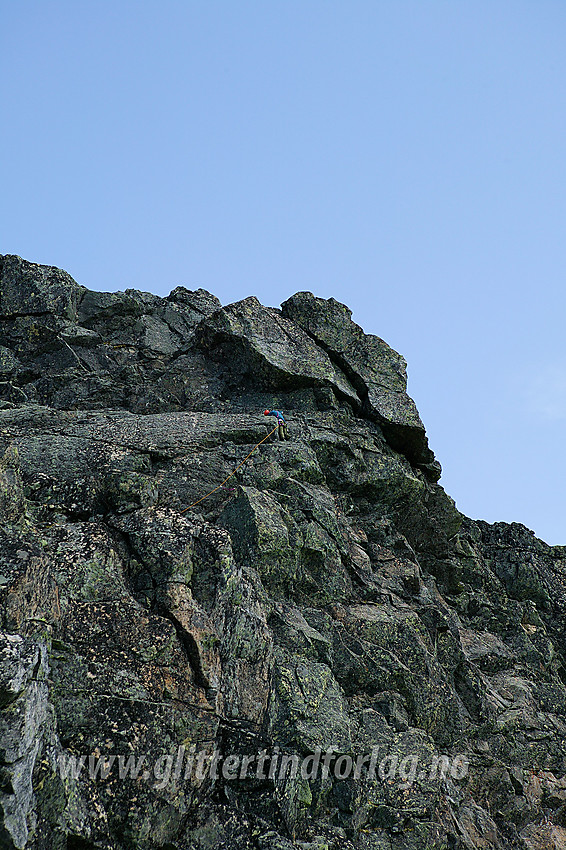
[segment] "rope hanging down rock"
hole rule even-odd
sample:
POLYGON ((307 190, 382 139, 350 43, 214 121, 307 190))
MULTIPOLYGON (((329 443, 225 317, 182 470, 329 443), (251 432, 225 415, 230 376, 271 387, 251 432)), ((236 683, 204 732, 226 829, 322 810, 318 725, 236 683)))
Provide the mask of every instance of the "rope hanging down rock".
POLYGON ((278 428, 278 423, 262 440, 255 445, 249 453, 227 478, 226 478, 215 488, 180 512, 181 514, 198 504, 210 495, 220 489, 241 467, 253 453, 257 447, 267 440, 278 428))

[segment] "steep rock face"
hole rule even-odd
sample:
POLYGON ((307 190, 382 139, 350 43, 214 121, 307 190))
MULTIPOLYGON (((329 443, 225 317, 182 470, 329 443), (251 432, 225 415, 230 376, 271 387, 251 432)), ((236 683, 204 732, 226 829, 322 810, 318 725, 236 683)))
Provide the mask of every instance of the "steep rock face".
POLYGON ((374 335, 367 335, 351 318, 351 311, 344 305, 331 298, 327 300, 314 297, 310 292, 299 292, 282 304, 282 313, 305 330, 351 378, 364 402, 365 412, 376 418, 393 447, 407 454, 415 463, 428 472, 432 480, 438 480, 441 470, 428 446, 425 431, 414 402, 406 393, 406 363, 403 357, 392 349, 381 339, 374 335))
POLYGON ((462 516, 437 482, 439 471, 414 404, 406 394, 405 361, 378 338, 363 334, 345 306, 300 292, 275 311, 250 298, 224 308, 210 293, 177 287, 166 300, 146 293, 90 293, 62 271, 3 256, 0 260, 0 779, 0 846, 22 850, 273 848, 388 850, 432 848, 560 848, 566 846, 566 676, 565 666, 566 548, 547 546, 522 526, 473 522, 462 516), (274 426, 261 413, 274 405, 289 414, 290 441, 263 440, 274 426))

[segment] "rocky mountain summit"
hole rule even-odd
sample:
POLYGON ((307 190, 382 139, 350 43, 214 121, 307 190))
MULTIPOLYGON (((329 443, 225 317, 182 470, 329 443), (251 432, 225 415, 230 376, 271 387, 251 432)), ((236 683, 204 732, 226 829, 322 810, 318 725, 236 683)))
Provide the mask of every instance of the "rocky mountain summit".
POLYGON ((0 847, 21 850, 295 850, 507 850, 555 850, 566 847, 566 547, 549 547, 520 524, 489 524, 465 518, 439 484, 440 470, 406 386, 406 362, 382 340, 363 332, 344 305, 300 291, 275 310, 250 297, 225 307, 207 291, 175 288, 166 299, 133 290, 116 293, 90 292, 60 270, 6 255, 0 258, 0 847), (276 424, 264 408, 286 412, 291 440, 264 439, 276 424))

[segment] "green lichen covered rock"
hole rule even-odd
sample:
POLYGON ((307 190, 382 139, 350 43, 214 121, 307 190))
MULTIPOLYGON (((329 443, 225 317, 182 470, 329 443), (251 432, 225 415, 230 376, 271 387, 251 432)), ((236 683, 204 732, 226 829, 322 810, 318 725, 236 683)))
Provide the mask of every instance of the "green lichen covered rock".
POLYGON ((341 303, 298 292, 277 311, 249 298, 223 308, 212 294, 178 287, 166 299, 132 290, 121 293, 90 293, 59 270, 9 256, 0 258, 0 378, 0 847, 21 850, 301 850, 558 850, 566 845, 566 548, 548 546, 519 524, 474 522, 461 515, 437 481, 440 470, 406 386, 405 361, 380 338, 364 334, 341 303), (264 408, 284 410, 291 439, 279 442, 264 408))
POLYGON ((396 449, 406 452, 411 459, 421 465, 435 481, 441 472, 428 446, 424 426, 413 401, 406 393, 407 378, 405 359, 391 348, 378 336, 366 334, 351 318, 351 311, 344 305, 332 298, 327 300, 314 297, 310 292, 299 292, 281 305, 283 315, 304 329, 329 355, 333 362, 342 368, 358 391, 369 413, 373 415, 381 425, 384 432, 396 449))

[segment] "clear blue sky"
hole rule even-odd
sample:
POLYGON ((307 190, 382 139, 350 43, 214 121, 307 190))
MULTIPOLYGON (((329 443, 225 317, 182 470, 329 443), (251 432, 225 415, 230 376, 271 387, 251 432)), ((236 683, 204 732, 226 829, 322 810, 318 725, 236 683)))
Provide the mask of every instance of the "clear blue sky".
POLYGON ((226 304, 252 294, 272 306, 301 289, 348 303, 364 330, 380 335, 408 359, 409 385, 444 471, 441 482, 462 511, 475 518, 523 522, 549 543, 566 544, 565 510, 566 343, 566 4, 561 0, 213 0, 173 2, 5 0, 0 5, 1 168, 0 201, 0 252, 66 268, 79 283, 96 290, 141 289, 164 295, 177 285, 211 290, 226 304))

